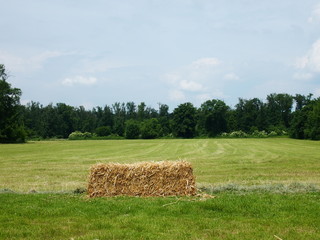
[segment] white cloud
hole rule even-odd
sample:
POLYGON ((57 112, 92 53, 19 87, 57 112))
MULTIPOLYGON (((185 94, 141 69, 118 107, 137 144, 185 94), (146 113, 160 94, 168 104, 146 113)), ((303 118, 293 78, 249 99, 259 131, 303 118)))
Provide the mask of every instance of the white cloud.
POLYGON ((77 77, 70 78, 66 78, 62 81, 62 85, 66 86, 83 85, 87 85, 87 86, 96 84, 97 83, 97 79, 95 77, 91 77, 75 76, 77 77))
POLYGON ((303 73, 297 72, 299 73, 296 73, 293 75, 293 79, 300 80, 308 80, 313 78, 313 74, 309 73, 303 73))
POLYGON ((239 80, 240 78, 240 77, 233 73, 229 73, 224 75, 224 79, 229 80, 239 80))
POLYGON ((178 90, 172 90, 169 92, 169 96, 170 100, 179 101, 184 101, 186 98, 183 92, 178 90))
POLYGON ((179 85, 182 90, 190 91, 194 91, 196 92, 201 91, 205 88, 202 86, 203 85, 194 81, 191 81, 183 80, 179 82, 179 85))
POLYGON ((309 17, 308 22, 311 23, 315 23, 320 22, 320 4, 319 4, 315 6, 313 10, 312 15, 309 17))
POLYGON ((219 70, 218 66, 221 62, 216 58, 202 58, 192 62, 192 63, 181 67, 170 73, 165 74, 164 78, 168 83, 174 87, 179 90, 197 92, 206 91, 206 85, 210 82, 211 84, 214 79, 215 81, 215 76, 219 70))
POLYGON ((222 62, 216 58, 202 58, 197 60, 193 62, 192 62, 191 66, 195 68, 213 67, 214 67, 220 64, 222 62))
POLYGON ((296 67, 302 69, 309 69, 312 71, 316 72, 320 72, 320 39, 313 44, 311 48, 307 53, 306 55, 302 57, 297 59, 296 63, 296 67))
POLYGON ((303 56, 305 57, 301 57, 297 59, 295 65, 296 67, 301 69, 305 68, 308 64, 308 60, 309 61, 307 56, 303 56))
POLYGON ((0 62, 4 64, 9 71, 20 72, 28 72, 37 70, 42 68, 44 64, 48 59, 53 58, 59 57, 67 54, 65 53, 60 52, 56 51, 46 51, 36 55, 30 56, 20 56, 9 53, 8 52, 0 51, 0 62))
POLYGON ((82 61, 81 67, 81 71, 87 73, 92 73, 105 72, 111 69, 125 67, 129 65, 119 63, 117 62, 111 61, 107 59, 103 59, 93 60, 86 59, 82 61))
POLYGON ((181 77, 178 73, 169 73, 164 76, 164 77, 166 80, 167 81, 171 84, 176 84, 178 81, 179 83, 179 81, 181 77))
POLYGON ((164 75, 164 79, 170 87, 169 95, 171 100, 183 100, 188 99, 188 101, 193 101, 201 103, 209 99, 216 98, 225 98, 226 96, 223 91, 228 85, 232 81, 236 81, 241 78, 234 72, 230 72, 231 66, 227 66, 224 62, 224 65, 219 59, 215 58, 201 58, 194 61, 187 65, 181 67, 171 72, 164 75))
POLYGON ((196 95, 198 96, 196 98, 202 103, 208 100, 212 99, 212 98, 211 94, 205 93, 203 94, 196 95))

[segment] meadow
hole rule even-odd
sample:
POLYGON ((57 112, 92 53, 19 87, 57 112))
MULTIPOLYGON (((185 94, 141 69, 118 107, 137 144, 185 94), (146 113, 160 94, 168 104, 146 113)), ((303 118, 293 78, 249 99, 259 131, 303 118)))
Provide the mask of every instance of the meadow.
POLYGON ((233 139, 149 140, 109 140, 71 141, 48 141, 30 142, 26 144, 8 144, 0 145, 0 189, 9 189, 19 192, 27 192, 33 190, 38 192, 69 191, 79 188, 86 188, 87 178, 91 164, 109 162, 128 163, 144 161, 183 160, 190 162, 193 166, 198 185, 217 186, 229 184, 244 185, 263 185, 301 183, 320 185, 320 142, 298 140, 283 138, 270 138, 268 139, 233 139))
POLYGON ((47 141, 31 142, 24 144, 5 144, 0 146, 0 239, 277 239, 320 239, 320 219, 318 215, 320 208, 320 142, 279 138, 266 139, 209 139, 131 140, 47 141), (78 190, 85 189, 90 166, 95 163, 108 162, 130 163, 140 161, 161 161, 164 160, 185 160, 192 163, 198 187, 215 198, 191 197, 143 198, 129 197, 122 197, 89 199, 78 190))

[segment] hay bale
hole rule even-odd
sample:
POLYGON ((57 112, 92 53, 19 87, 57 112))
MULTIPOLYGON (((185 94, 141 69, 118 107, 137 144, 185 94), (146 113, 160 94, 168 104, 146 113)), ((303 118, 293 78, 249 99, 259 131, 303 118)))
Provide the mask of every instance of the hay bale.
POLYGON ((183 161, 172 162, 170 161, 165 161, 163 162, 144 162, 132 164, 120 164, 114 163, 102 164, 98 164, 91 167, 89 179, 88 192, 89 197, 112 196, 122 195, 137 196, 178 196, 195 195, 196 193, 195 180, 192 167, 190 163, 183 161))

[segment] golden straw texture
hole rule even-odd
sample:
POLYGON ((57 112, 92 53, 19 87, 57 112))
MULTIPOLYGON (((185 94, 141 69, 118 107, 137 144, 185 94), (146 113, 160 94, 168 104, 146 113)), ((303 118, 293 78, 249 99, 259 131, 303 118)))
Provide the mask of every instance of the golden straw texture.
POLYGON ((190 163, 183 161, 165 161, 161 162, 144 162, 132 164, 121 164, 113 163, 92 165, 90 173, 88 188, 88 193, 89 197, 114 196, 120 195, 139 196, 178 196, 195 195, 196 193, 195 180, 192 167, 190 163))

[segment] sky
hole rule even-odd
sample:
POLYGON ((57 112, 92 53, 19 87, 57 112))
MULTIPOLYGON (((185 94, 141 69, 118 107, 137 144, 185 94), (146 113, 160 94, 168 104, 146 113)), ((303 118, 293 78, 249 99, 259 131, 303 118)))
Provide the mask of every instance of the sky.
POLYGON ((185 102, 191 102, 197 107, 207 100, 216 99, 224 100, 232 108, 240 98, 248 99, 256 97, 264 101, 267 95, 272 93, 305 94, 313 93, 315 97, 320 97, 320 0, 127 0, 26 0, 0 0, 1 11, 0 18, 0 63, 4 64, 9 75, 8 82, 22 90, 21 103, 33 101, 46 105, 52 103, 64 103, 74 106, 83 106, 89 109, 96 106, 111 105, 116 102, 143 102, 156 109, 159 103, 170 105, 170 110, 185 102))

